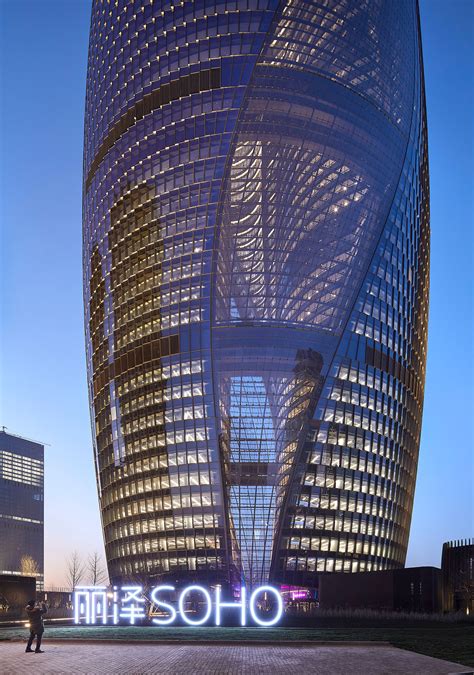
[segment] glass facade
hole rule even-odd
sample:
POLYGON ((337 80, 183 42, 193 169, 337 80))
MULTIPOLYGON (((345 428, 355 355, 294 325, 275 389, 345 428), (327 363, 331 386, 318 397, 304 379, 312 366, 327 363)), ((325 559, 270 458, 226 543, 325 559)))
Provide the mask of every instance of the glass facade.
POLYGON ((84 283, 87 362, 97 478, 109 572, 113 581, 135 577, 199 579, 315 585, 318 572, 379 570, 404 566, 416 475, 425 375, 429 266, 429 195, 426 120, 418 8, 415 0, 290 0, 98 1, 93 2, 87 83, 84 162, 84 283))
POLYGON ((36 590, 42 590, 44 586, 44 446, 40 444, 8 433, 0 429, 0 575, 23 575, 36 577, 36 590))

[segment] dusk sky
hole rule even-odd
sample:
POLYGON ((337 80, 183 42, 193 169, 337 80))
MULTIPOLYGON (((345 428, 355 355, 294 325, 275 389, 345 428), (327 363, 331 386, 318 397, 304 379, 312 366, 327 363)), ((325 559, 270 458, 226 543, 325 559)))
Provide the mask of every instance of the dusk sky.
MULTIPOLYGON (((45 478, 45 586, 65 585, 65 559, 76 548, 83 556, 103 548, 94 472, 86 382, 82 300, 81 215, 83 121, 90 5, 87 0, 1 0, 1 185, 1 374, 0 423, 13 433, 46 443, 45 478)), ((422 0, 421 8, 429 133, 432 244, 429 343, 425 404, 419 466, 407 565, 439 565, 442 542, 473 536, 473 296, 473 83, 474 3, 470 0, 422 0)))

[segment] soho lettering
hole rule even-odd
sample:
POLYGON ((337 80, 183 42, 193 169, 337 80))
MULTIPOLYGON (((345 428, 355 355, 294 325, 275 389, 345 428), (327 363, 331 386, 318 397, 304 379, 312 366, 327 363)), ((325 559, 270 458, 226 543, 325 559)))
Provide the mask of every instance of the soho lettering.
POLYGON ((97 624, 107 625, 110 618, 112 623, 127 622, 132 625, 149 617, 154 625, 165 626, 173 624, 179 616, 187 625, 197 626, 205 624, 210 620, 214 610, 214 625, 220 626, 222 622, 222 609, 235 610, 238 614, 241 626, 247 625, 248 614, 258 626, 272 626, 279 622, 283 613, 283 602, 279 591, 274 587, 267 585, 256 587, 249 596, 244 586, 240 586, 240 601, 236 602, 223 601, 220 585, 216 587, 214 600, 208 589, 199 585, 191 585, 183 589, 179 595, 177 606, 164 600, 162 594, 176 591, 175 586, 164 584, 152 588, 148 599, 142 586, 130 586, 114 587, 113 592, 107 592, 106 587, 78 587, 74 593, 74 623, 97 624), (189 616, 186 610, 186 604, 192 594, 200 594, 205 608, 202 616, 193 618, 189 616), (263 618, 259 616, 257 602, 262 593, 265 599, 271 597, 274 601, 271 616, 263 618), (169 615, 157 617, 152 613, 148 615, 146 609, 147 605, 169 615))

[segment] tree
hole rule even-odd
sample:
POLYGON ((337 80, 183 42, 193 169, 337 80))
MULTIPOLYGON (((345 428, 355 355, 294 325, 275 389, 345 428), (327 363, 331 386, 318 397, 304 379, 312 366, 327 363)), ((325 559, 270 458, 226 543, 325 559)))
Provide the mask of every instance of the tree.
POLYGON ((94 553, 88 556, 87 565, 87 574, 89 583, 94 586, 98 585, 102 585, 108 581, 108 576, 104 566, 102 562, 102 558, 98 552, 94 552, 94 553))
POLYGON ((456 585, 454 591, 455 596, 457 596, 457 603, 455 598, 455 607, 460 610, 469 615, 471 613, 474 602, 474 583, 469 574, 466 574, 464 568, 458 571, 456 579, 456 585))
POLYGON ((32 556, 28 555, 24 555, 21 559, 20 565, 21 573, 27 576, 36 576, 40 574, 40 571, 37 563, 32 556))
POLYGON ((77 551, 74 551, 67 560, 67 581, 72 591, 80 584, 84 577, 85 571, 85 567, 77 551))

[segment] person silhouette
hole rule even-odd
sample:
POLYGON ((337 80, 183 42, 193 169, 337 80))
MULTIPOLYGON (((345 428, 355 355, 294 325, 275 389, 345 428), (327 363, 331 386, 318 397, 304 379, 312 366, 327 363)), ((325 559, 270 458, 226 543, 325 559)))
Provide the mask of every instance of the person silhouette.
POLYGON ((25 608, 29 619, 30 635, 25 652, 33 652, 32 644, 36 636, 36 647, 34 651, 37 653, 44 653, 41 649, 41 643, 44 630, 43 616, 47 613, 47 607, 44 602, 38 604, 33 600, 28 602, 25 608))

